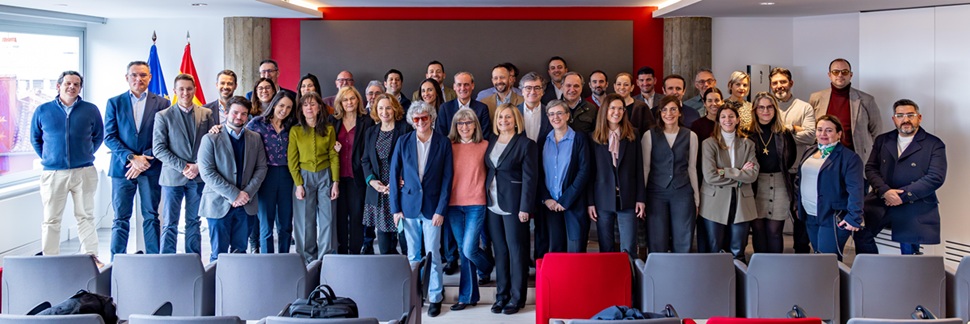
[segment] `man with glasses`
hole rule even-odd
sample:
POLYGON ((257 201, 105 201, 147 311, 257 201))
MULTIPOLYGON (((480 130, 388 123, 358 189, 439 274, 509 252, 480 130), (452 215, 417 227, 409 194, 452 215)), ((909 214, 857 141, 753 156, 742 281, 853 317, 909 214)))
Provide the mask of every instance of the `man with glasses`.
POLYGON ((853 75, 850 64, 845 58, 838 58, 830 62, 828 74, 831 81, 831 87, 814 93, 810 96, 809 104, 814 108, 816 118, 827 114, 837 116, 843 125, 844 129, 841 143, 858 154, 863 161, 867 161, 874 140, 881 130, 879 111, 873 96, 851 87, 851 79, 853 75))
MULTIPOLYGON (((546 115, 546 111, 541 101, 543 97, 545 86, 545 81, 536 71, 525 74, 521 79, 520 86, 525 101, 517 107, 522 114, 525 133, 528 138, 539 145, 545 143, 546 136, 553 130, 546 115)), ((534 239, 533 261, 542 258, 549 250, 549 238, 545 215, 541 208, 533 215, 534 239)), ((539 203, 538 207, 545 208, 545 204, 539 203)), ((540 145, 538 151, 542 150, 540 145)))
MULTIPOLYGON (((348 71, 344 70, 344 71, 339 72, 335 80, 335 84, 337 92, 344 87, 354 87, 354 79, 352 73, 348 71)), ((334 103, 336 95, 323 98, 323 102, 330 107, 334 107, 334 103)))
POLYGON ((643 66, 637 72, 637 78, 636 82, 640 92, 634 99, 646 103, 649 108, 653 108, 654 106, 659 104, 663 96, 655 91, 655 83, 656 81, 655 72, 650 66, 643 66))
POLYGON ((696 111, 701 116, 706 115, 706 110, 703 99, 701 97, 709 88, 716 87, 716 80, 710 69, 702 68, 696 73, 694 81, 694 86, 697 91, 697 96, 691 98, 683 102, 683 106, 688 107, 696 111))
POLYGON ((900 243, 900 254, 920 254, 920 244, 940 244, 940 228, 939 201, 935 193, 944 183, 947 167, 945 145, 941 140, 920 127, 921 117, 918 106, 913 100, 902 99, 895 102, 892 120, 896 129, 879 136, 875 139, 871 154, 865 166, 865 173, 874 194, 881 202, 878 206, 866 206, 866 228, 856 233, 856 245, 857 253, 879 253, 873 238, 887 225, 892 227, 892 240, 900 243), (879 214, 871 212, 871 207, 885 211, 883 217, 871 217, 879 214))
POLYGON ((152 77, 148 63, 141 61, 133 61, 127 65, 126 79, 130 90, 108 100, 105 115, 105 143, 111 151, 111 156, 108 174, 111 178, 112 196, 112 203, 115 213, 112 228, 110 247, 111 255, 127 253, 130 219, 133 212, 134 195, 138 192, 140 199, 145 254, 158 254, 160 242, 160 223, 157 209, 160 201, 161 191, 159 180, 161 169, 161 162, 155 160, 152 151, 152 137, 154 130, 155 114, 169 106, 169 101, 146 90, 152 77))
MULTIPOLYGON (((291 96, 296 97, 296 93, 292 90, 281 87, 278 80, 279 74, 279 67, 276 61, 271 59, 266 59, 260 62, 258 73, 260 78, 266 78, 272 80, 276 87, 278 92, 282 91, 289 92, 291 96)), ((249 91, 246 95, 247 100, 252 100, 252 91, 249 91)))

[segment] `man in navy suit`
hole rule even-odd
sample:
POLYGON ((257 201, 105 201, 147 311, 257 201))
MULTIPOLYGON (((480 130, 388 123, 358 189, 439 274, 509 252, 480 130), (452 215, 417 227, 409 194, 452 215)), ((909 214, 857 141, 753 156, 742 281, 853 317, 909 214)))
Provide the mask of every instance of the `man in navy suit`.
POLYGON ((143 61, 134 61, 128 64, 126 78, 130 90, 108 100, 105 115, 105 142, 111 151, 109 172, 112 182, 112 204, 115 208, 110 247, 112 257, 119 253, 126 253, 129 234, 129 223, 133 210, 133 198, 137 191, 141 200, 141 213, 143 217, 143 232, 146 254, 157 254, 159 250, 159 222, 157 209, 160 199, 160 187, 158 183, 162 162, 154 160, 152 149, 152 138, 155 114, 169 105, 169 101, 146 90, 152 77, 147 63, 143 61))
POLYGON ((439 110, 437 119, 434 130, 447 137, 451 129, 452 119, 459 109, 464 108, 472 109, 477 114, 483 134, 491 130, 489 110, 487 105, 479 101, 472 99, 472 93, 474 89, 474 78, 472 74, 468 72, 459 72, 454 77, 454 89, 458 98, 443 103, 439 110))
POLYGON ((859 233, 865 238, 861 243, 857 233, 857 251, 868 253, 878 253, 874 240, 875 235, 888 225, 892 226, 892 240, 900 243, 901 254, 919 254, 920 244, 940 244, 940 217, 938 207, 939 202, 936 193, 945 180, 947 165, 944 143, 937 137, 930 134, 920 127, 921 118, 918 105, 910 99, 901 99, 894 103, 894 113, 891 117, 897 129, 876 137, 871 153, 865 166, 865 173, 870 185, 877 196, 883 200, 881 206, 865 206, 885 209, 885 215, 880 219, 871 216, 869 210, 866 211, 867 228, 859 233))

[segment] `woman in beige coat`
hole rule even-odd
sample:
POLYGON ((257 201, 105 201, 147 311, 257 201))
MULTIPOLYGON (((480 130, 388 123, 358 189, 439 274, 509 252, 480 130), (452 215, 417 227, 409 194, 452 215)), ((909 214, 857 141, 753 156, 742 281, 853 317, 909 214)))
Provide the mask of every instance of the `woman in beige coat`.
POLYGON ((738 110, 727 105, 718 110, 714 134, 702 143, 702 171, 704 180, 701 185, 700 206, 700 213, 704 220, 704 229, 708 236, 708 244, 712 252, 729 250, 737 260, 745 261, 745 250, 750 221, 758 218, 752 183, 757 181, 759 167, 755 154, 755 145, 751 140, 744 138, 737 132, 739 121, 738 110), (723 244, 726 237, 730 238, 729 247, 723 244))

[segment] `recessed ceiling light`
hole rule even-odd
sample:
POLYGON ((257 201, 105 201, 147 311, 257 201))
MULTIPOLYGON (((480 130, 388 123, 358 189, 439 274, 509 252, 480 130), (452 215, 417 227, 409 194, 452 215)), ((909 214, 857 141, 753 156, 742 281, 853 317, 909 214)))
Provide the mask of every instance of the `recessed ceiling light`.
POLYGON ((207 6, 207 3, 192 3, 191 6, 198 7, 207 6))
POLYGON ((65 7, 69 5, 65 3, 57 3, 59 4, 55 4, 55 6, 60 6, 65 7))
POLYGON ((776 4, 773 2, 761 2, 760 5, 765 6, 770 6, 776 4))

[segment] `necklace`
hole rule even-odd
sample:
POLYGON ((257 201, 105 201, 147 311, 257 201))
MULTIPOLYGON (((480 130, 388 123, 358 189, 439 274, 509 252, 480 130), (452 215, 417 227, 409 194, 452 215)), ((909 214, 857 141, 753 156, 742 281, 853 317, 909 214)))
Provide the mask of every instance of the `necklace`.
POLYGON ((763 153, 766 155, 770 154, 769 153, 768 146, 771 142, 773 138, 772 133, 768 133, 768 139, 766 143, 763 138, 763 134, 759 134, 759 139, 763 145, 764 146, 763 153))

